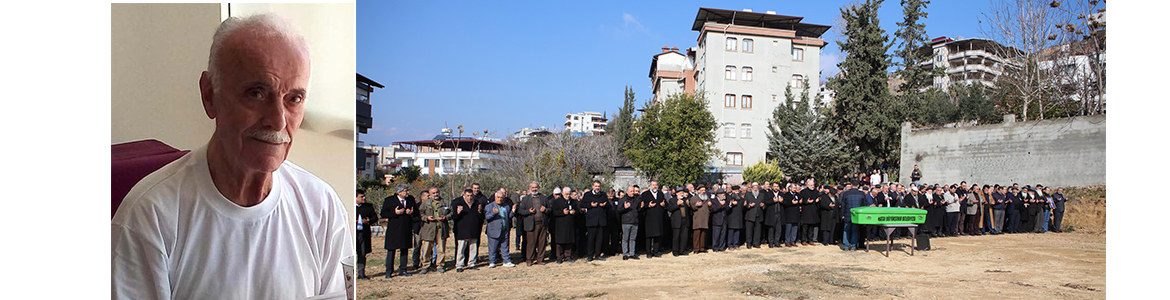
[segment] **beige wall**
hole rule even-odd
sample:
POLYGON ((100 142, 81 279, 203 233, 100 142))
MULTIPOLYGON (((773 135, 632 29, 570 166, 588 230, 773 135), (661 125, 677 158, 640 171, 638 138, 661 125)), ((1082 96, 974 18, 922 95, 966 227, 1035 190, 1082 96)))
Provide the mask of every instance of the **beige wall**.
MULTIPOLYGON (((313 67, 305 116, 289 159, 326 181, 334 188, 343 201, 351 204, 354 198, 355 158, 354 142, 356 67, 356 17, 354 4, 113 4, 112 9, 112 58, 112 144, 145 139, 157 139, 179 149, 194 149, 206 144, 214 129, 214 122, 207 118, 200 103, 198 83, 201 72, 205 70, 212 36, 219 23, 230 15, 241 16, 270 12, 288 18, 310 43, 313 67)), ((345 205, 349 214, 354 216, 354 205, 345 205)))

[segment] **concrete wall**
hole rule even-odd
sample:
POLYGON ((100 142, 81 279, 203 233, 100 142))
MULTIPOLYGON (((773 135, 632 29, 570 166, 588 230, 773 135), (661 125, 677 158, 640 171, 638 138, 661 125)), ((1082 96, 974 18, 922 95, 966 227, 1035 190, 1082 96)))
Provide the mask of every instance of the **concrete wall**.
MULTIPOLYGON (((985 125, 971 127, 915 130, 905 123, 902 129, 901 173, 898 180, 907 185, 914 165, 918 164, 923 174, 922 183, 948 184, 962 181, 981 184, 1009 184, 1034 185, 1038 183, 1047 186, 1081 186, 1104 185, 1106 181, 1106 115, 1023 122, 1007 121, 1003 124, 985 125)), ((1015 120, 1013 116, 1004 118, 1015 120)))

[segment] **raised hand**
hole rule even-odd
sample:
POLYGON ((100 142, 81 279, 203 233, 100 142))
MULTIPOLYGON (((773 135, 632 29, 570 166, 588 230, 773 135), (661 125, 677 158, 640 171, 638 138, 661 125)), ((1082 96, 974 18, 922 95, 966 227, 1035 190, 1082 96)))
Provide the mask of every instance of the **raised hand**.
POLYGON ((405 211, 406 214, 412 214, 413 210, 413 208, 407 208, 405 211))
POLYGON ((604 201, 602 202, 601 202, 600 206, 603 207, 607 204, 605 203, 609 201, 604 201))
MULTIPOLYGON (((535 213, 536 209, 537 208, 533 207, 529 209, 529 213, 535 213)), ((542 207, 542 211, 543 213, 543 209, 542 207)))
POLYGON ((541 205, 540 210, 542 213, 546 212, 546 207, 542 206, 541 205))
POLYGON ((630 203, 629 202, 625 202, 624 204, 624 208, 628 208, 630 207, 630 203))
POLYGON ((499 211, 498 207, 493 207, 493 208, 492 212, 498 214, 499 212, 499 211))
POLYGON ((405 211, 405 209, 401 207, 399 207, 395 209, 395 214, 400 215, 404 213, 405 211))

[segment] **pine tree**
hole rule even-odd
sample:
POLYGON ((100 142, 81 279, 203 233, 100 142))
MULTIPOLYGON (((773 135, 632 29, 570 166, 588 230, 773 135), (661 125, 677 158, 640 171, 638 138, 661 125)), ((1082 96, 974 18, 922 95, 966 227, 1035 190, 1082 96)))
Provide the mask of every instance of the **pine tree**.
POLYGON ((888 91, 886 71, 890 65, 888 38, 880 27, 877 13, 882 1, 867 0, 867 1, 846 7, 840 10, 846 25, 843 32, 847 39, 843 42, 837 41, 839 48, 847 55, 844 61, 838 64, 843 75, 840 79, 830 81, 831 88, 837 92, 837 100, 833 122, 841 137, 847 141, 849 149, 855 147, 859 153, 858 166, 864 169, 891 158, 897 145, 897 136, 899 132, 899 123, 894 117, 895 110, 888 91))
POLYGON ((605 125, 605 130, 608 135, 612 135, 619 149, 624 150, 632 134, 631 129, 633 125, 634 115, 635 95, 631 87, 626 86, 624 95, 625 97, 623 104, 615 118, 605 125))
POLYGON ((798 179, 815 178, 822 181, 844 171, 851 159, 844 143, 839 139, 824 116, 810 108, 807 81, 799 103, 794 106, 790 88, 786 88, 786 105, 777 106, 769 123, 769 154, 774 158, 770 163, 777 165, 784 173, 798 179))
POLYGON ((899 87, 898 91, 903 93, 916 92, 920 89, 930 86, 936 69, 927 70, 920 63, 930 61, 931 57, 918 51, 927 44, 929 38, 925 29, 925 25, 919 21, 929 16, 925 10, 930 0, 902 0, 901 4, 903 8, 904 21, 897 23, 899 27, 894 36, 901 41, 901 47, 895 54, 901 61, 900 68, 894 74, 906 82, 899 87))
POLYGON ((699 181, 705 174, 705 165, 714 158, 717 152, 715 147, 717 123, 714 117, 706 107, 708 102, 702 91, 694 94, 678 93, 668 96, 665 102, 648 102, 644 105, 645 110, 634 124, 632 136, 625 152, 635 167, 651 178, 655 178, 666 186, 674 186, 699 181))

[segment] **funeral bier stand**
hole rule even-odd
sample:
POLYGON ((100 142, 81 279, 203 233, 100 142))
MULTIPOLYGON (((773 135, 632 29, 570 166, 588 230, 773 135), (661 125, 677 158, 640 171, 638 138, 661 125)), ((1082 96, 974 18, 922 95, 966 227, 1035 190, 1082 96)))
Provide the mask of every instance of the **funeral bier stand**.
MULTIPOLYGON (((916 231, 918 224, 923 224, 925 221, 926 210, 910 208, 890 207, 859 207, 850 209, 852 223, 857 224, 879 226, 885 230, 887 238, 887 246, 884 255, 889 258, 889 253, 893 243, 892 232, 898 228, 908 228, 912 237, 916 236, 916 231)), ((916 240, 911 237, 911 248, 910 255, 913 256, 916 245, 916 240)), ((866 243, 866 252, 868 252, 870 243, 866 243)))

